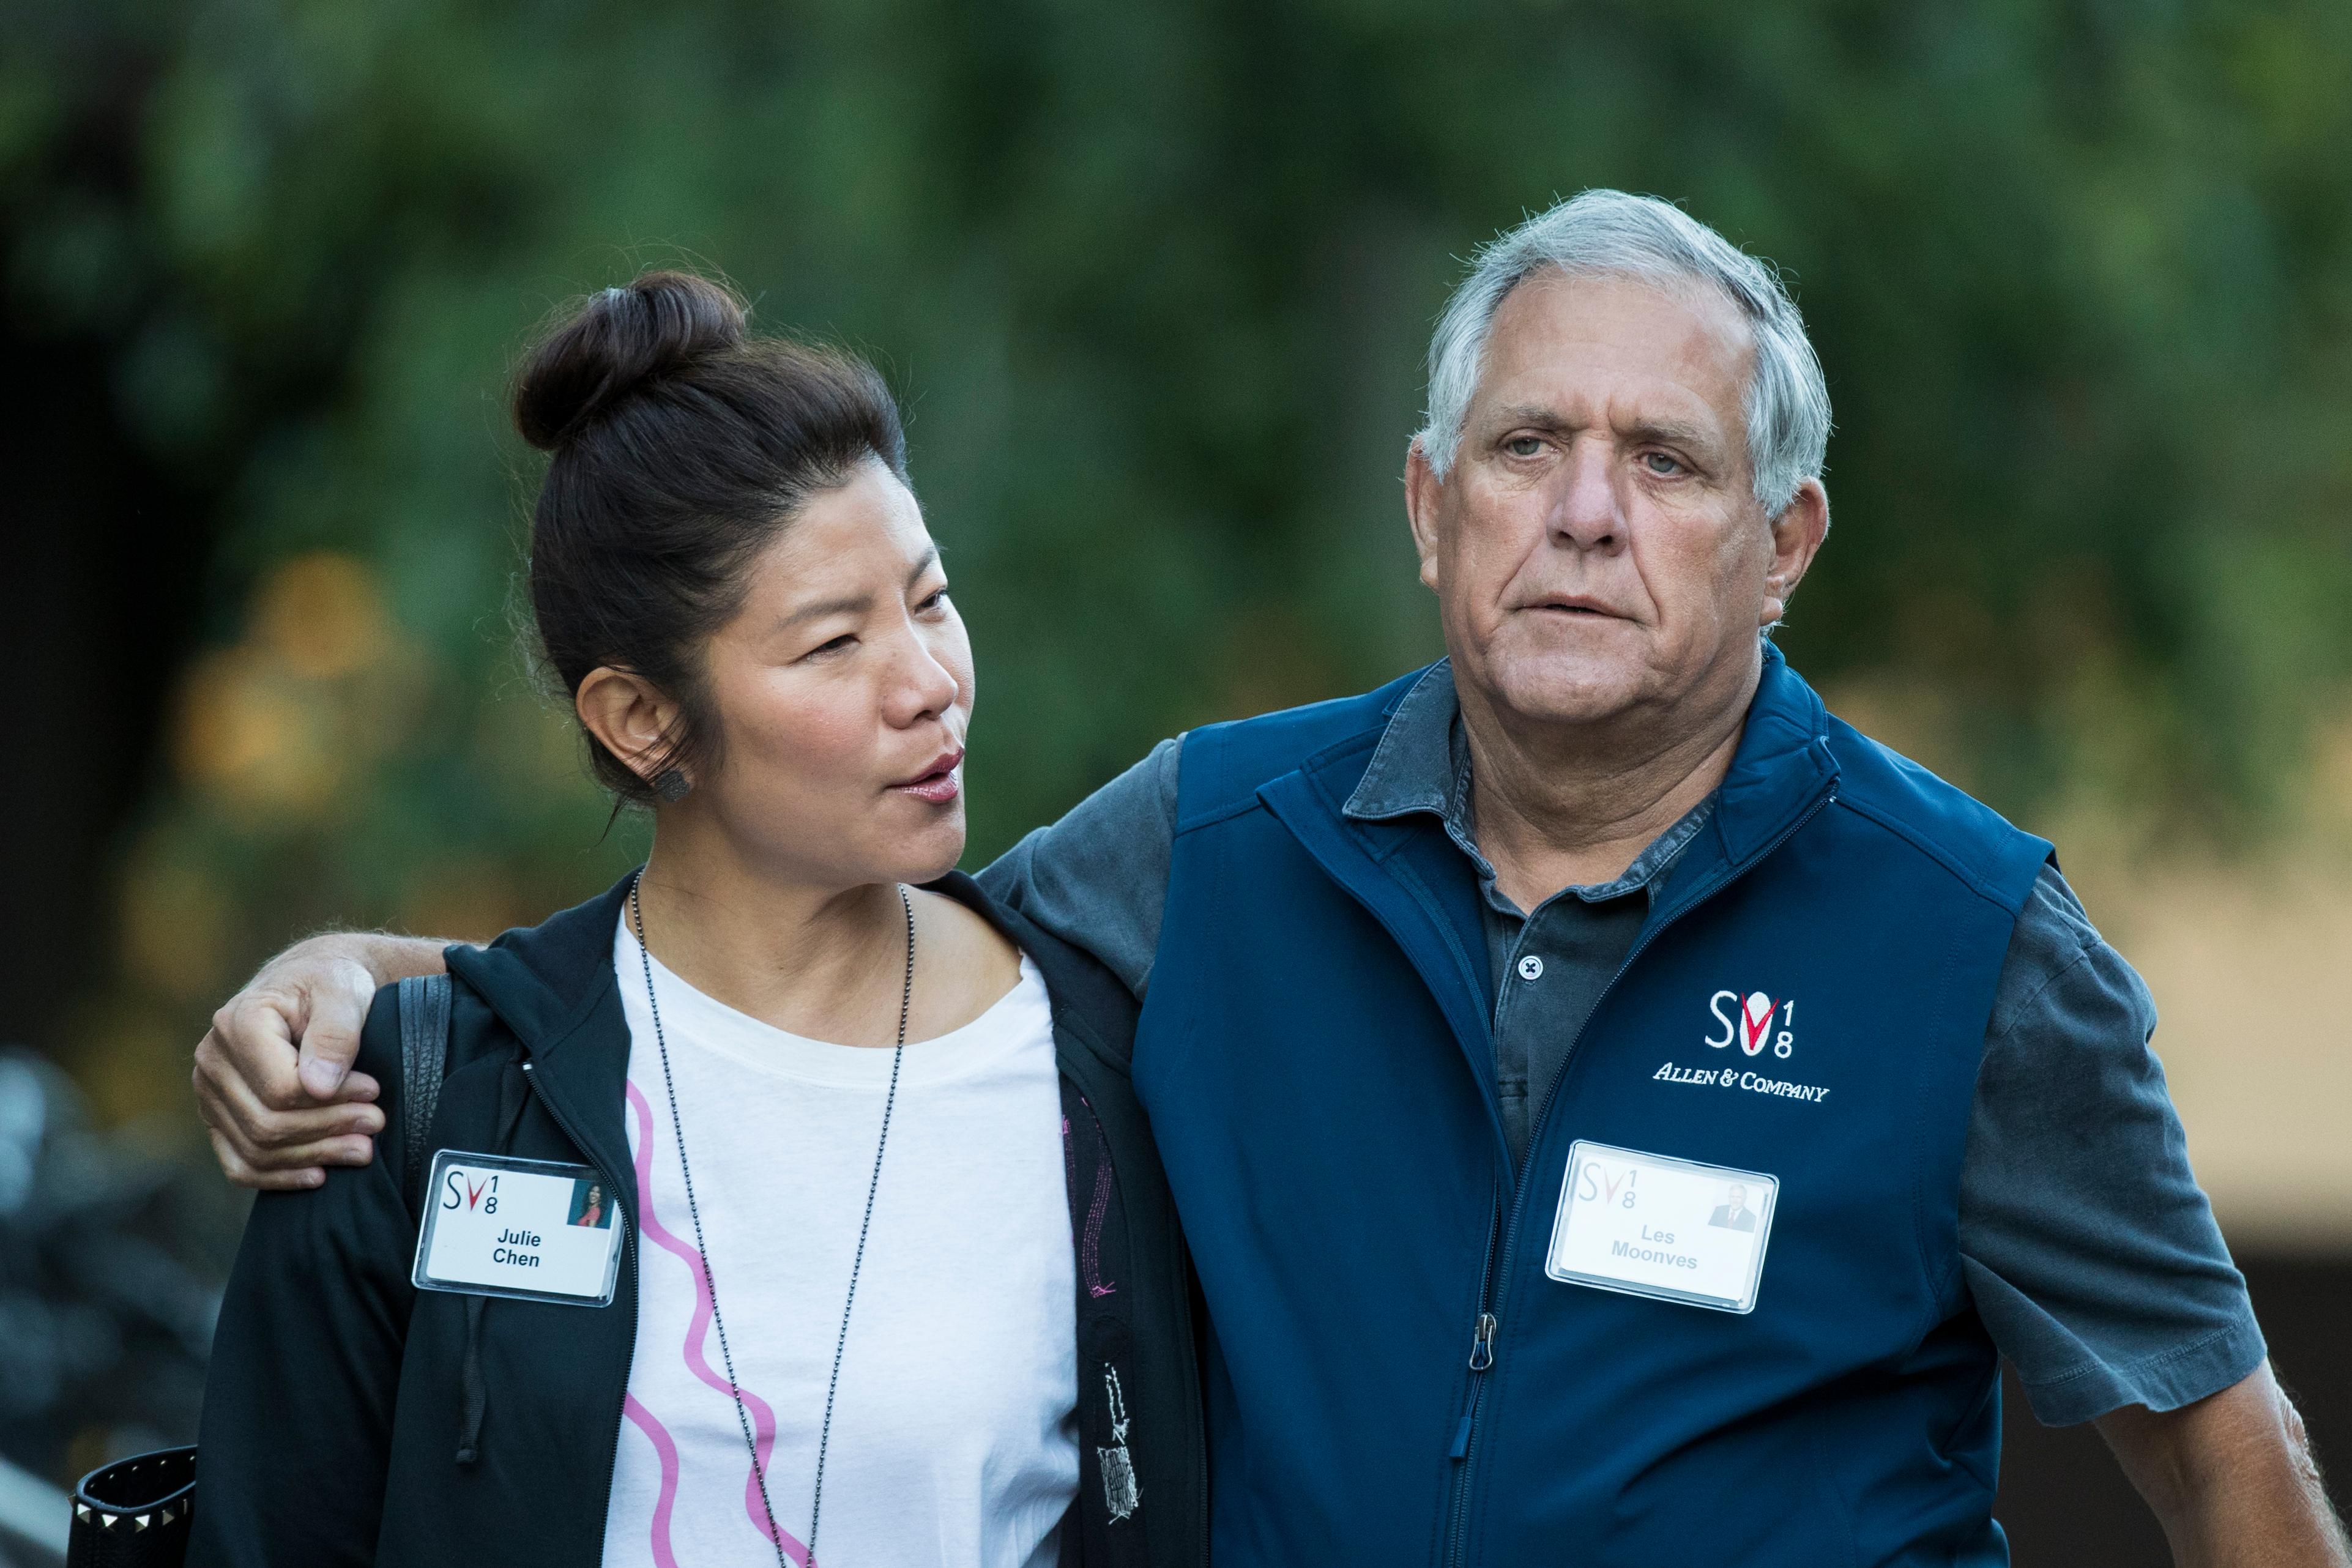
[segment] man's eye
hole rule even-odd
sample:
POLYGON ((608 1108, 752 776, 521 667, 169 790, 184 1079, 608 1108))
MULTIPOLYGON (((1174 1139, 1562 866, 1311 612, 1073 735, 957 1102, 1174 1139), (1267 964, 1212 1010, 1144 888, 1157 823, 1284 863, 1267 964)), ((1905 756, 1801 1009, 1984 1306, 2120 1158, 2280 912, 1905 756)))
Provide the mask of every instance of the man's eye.
POLYGON ((1521 436, 1509 439, 1506 444, 1506 449, 1510 455, 1520 457, 1533 457, 1540 452, 1542 444, 1539 439, 1530 436, 1521 436))
POLYGON ((854 635, 845 633, 829 640, 810 652, 807 657, 817 657, 845 651, 856 642, 854 635))
POLYGON ((943 607, 949 596, 949 590, 944 585, 919 602, 919 610, 927 612, 943 607))
POLYGON ((1643 462, 1652 474, 1665 476, 1681 472, 1684 466, 1675 459, 1664 454, 1653 452, 1643 455, 1643 462))

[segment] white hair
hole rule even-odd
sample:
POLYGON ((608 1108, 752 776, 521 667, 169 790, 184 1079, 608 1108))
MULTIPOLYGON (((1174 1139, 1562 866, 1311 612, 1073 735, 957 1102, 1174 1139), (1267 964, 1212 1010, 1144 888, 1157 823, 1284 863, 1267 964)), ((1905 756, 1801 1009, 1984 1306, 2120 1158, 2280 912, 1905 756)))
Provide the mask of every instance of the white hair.
POLYGON ((1657 198, 1591 189, 1517 225, 1481 249, 1441 315, 1429 350, 1428 407, 1416 442, 1440 481, 1448 476, 1461 438, 1495 317, 1513 287, 1539 272, 1551 268, 1571 277, 1621 276, 1672 284, 1696 282, 1716 287, 1738 308, 1751 329, 1755 361, 1744 399, 1754 495, 1770 517, 1785 510, 1801 482, 1821 475, 1832 419, 1828 394, 1821 367, 1793 301, 1771 266, 1744 252, 1676 207, 1657 198))

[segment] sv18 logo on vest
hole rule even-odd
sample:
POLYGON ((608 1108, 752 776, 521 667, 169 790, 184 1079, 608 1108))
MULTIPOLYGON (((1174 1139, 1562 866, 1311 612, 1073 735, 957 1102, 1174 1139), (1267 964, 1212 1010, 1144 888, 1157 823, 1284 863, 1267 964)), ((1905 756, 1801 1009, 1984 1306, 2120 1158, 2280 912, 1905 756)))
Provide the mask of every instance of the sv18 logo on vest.
POLYGON ((1785 1060, 1793 1054, 1793 999, 1777 1001, 1759 990, 1744 996, 1727 988, 1717 992, 1709 999, 1709 1009, 1722 1031, 1720 1038, 1711 1033, 1703 1041, 1711 1048, 1725 1049, 1737 1042, 1747 1056, 1758 1056, 1769 1042, 1775 1056, 1785 1060))

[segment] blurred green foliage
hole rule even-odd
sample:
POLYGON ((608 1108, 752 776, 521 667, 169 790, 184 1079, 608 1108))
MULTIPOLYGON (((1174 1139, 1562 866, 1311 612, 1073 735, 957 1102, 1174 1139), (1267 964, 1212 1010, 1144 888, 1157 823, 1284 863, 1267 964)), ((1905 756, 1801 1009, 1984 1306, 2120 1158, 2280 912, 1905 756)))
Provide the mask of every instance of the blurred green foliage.
POLYGON ((1083 5, 883 0, 826 5, 58 0, 12 16, 0 84, 6 308, 21 324, 103 345, 124 419, 224 499, 205 656, 186 675, 172 761, 123 871, 129 989, 184 1013, 291 931, 331 919, 493 928, 594 888, 630 854, 509 654, 503 612, 535 468, 504 427, 503 375, 533 326, 562 298, 680 256, 727 271, 771 324, 837 338, 877 356, 908 406, 916 477, 979 647, 973 864, 1184 725, 1365 686, 1436 651, 1397 495, 1428 326, 1471 246, 1557 196, 1598 184, 1664 193, 1793 275, 1837 402, 1830 484, 1838 527, 1782 640, 1797 663, 2013 814, 2105 810, 2160 835, 2244 838, 2298 812, 2313 744, 2352 713, 2352 8, 2339 0, 1850 0, 1083 5))

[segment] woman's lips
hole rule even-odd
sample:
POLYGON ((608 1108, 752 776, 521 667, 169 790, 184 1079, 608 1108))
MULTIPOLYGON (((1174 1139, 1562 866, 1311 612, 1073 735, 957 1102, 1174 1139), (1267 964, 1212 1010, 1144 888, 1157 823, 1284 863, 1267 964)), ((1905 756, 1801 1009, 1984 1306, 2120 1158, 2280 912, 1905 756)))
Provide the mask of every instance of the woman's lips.
POLYGON ((945 804, 956 799, 961 793, 960 768, 963 754, 958 751, 943 758, 928 772, 911 780, 892 786, 892 789, 934 804, 945 804))

